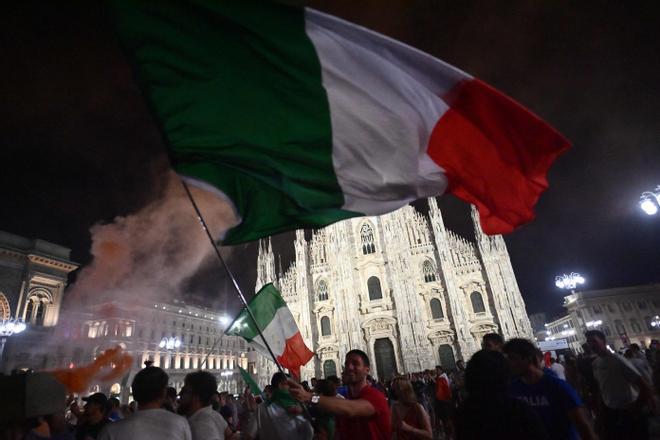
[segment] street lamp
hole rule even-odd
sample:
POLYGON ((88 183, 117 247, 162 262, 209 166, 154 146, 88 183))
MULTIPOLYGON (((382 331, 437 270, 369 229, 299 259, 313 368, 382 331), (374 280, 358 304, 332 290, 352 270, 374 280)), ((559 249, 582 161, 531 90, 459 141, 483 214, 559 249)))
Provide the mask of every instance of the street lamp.
POLYGON ((591 328, 596 329, 602 325, 602 320, 596 320, 594 321, 590 321, 586 322, 586 324, 587 328, 591 328))
POLYGON ((660 315, 656 315, 650 323, 653 328, 654 326, 654 329, 660 330, 660 315))
POLYGON ((160 349, 164 348, 168 350, 178 349, 181 345, 181 341, 176 337, 163 337, 160 342, 159 345, 160 349))
POLYGON ((11 319, 4 319, 0 321, 0 366, 3 362, 3 357, 4 349, 7 338, 15 334, 18 334, 26 330, 27 326, 21 319, 9 318, 11 319))
POLYGON ((573 272, 568 275, 563 274, 555 278, 555 284, 558 288, 563 289, 571 290, 572 291, 576 288, 578 284, 585 284, 585 279, 578 273, 573 272))
POLYGON ((218 318, 222 326, 225 327, 230 324, 231 320, 231 318, 226 315, 223 315, 218 318))
POLYGON ((648 215, 654 215, 659 212, 660 204, 660 185, 656 187, 655 191, 644 191, 640 197, 640 202, 639 200, 640 208, 648 215))

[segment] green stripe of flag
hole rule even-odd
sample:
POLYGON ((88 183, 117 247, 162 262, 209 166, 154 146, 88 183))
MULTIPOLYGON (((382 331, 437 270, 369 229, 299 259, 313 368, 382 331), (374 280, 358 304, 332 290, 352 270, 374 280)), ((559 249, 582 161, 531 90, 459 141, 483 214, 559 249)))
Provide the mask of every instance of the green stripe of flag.
POLYGON ((222 190, 234 203, 243 221, 226 236, 224 244, 234 244, 301 227, 320 226, 359 214, 341 210, 344 200, 333 168, 330 112, 326 92, 321 83, 321 66, 313 45, 306 34, 303 8, 278 3, 248 0, 139 1, 129 0, 112 0, 119 36, 132 57, 138 80, 146 94, 168 142, 174 167, 180 174, 204 180, 222 190))
POLYGON ((259 386, 248 372, 239 366, 238 368, 243 379, 246 383, 250 389, 251 393, 256 396, 261 395, 262 392, 259 386))
MULTIPOLYGON (((261 288, 248 303, 248 305, 262 331, 265 329, 275 316, 278 309, 287 305, 273 284, 269 283, 261 288)), ((258 336, 258 331, 246 308, 243 308, 235 319, 225 332, 226 335, 240 336, 250 342, 258 336)))

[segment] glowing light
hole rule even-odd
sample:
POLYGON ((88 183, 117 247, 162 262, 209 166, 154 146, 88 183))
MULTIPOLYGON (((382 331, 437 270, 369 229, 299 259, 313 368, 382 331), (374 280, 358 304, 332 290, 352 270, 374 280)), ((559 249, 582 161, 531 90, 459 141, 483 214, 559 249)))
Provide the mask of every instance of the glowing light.
POLYGON ((647 191, 643 192, 640 198, 639 204, 641 209, 648 215, 654 215, 658 213, 660 205, 660 185, 653 191, 647 191))
POLYGON ((640 208, 648 215, 654 215, 658 212, 658 208, 657 205, 650 200, 646 199, 640 202, 640 208))
POLYGON ((218 318, 219 322, 224 326, 226 326, 230 323, 230 319, 228 316, 224 315, 218 318))
POLYGON ((11 336, 23 332, 27 327, 25 323, 21 320, 11 318, 13 319, 0 320, 0 336, 11 336))
POLYGON ((568 275, 564 274, 555 278, 555 284, 558 288, 565 289, 571 289, 571 290, 576 288, 578 284, 585 284, 585 278, 578 273, 573 272, 568 275))

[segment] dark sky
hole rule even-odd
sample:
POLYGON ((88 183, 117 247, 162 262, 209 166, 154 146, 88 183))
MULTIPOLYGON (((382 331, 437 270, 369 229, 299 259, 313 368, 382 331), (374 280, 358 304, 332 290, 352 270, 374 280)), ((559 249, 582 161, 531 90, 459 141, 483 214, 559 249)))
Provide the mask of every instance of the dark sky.
MULTIPOLYGON (((660 12, 656 2, 597 3, 554 0, 540 1, 398 1, 316 1, 312 5, 403 41, 459 67, 507 93, 547 120, 573 142, 574 147, 558 160, 549 177, 550 187, 537 206, 538 219, 505 238, 529 312, 545 311, 551 314, 560 310, 562 293, 553 288, 554 275, 577 270, 587 278, 589 289, 660 281, 660 217, 647 217, 637 208, 639 194, 660 184, 660 12)), ((3 64, 0 79, 0 230, 48 240, 71 247, 75 261, 89 263, 90 226, 136 211, 162 193, 162 175, 168 164, 158 131, 131 78, 130 70, 113 36, 101 6, 88 2, 68 2, 55 6, 48 2, 26 2, 6 9, 0 18, 3 64)), ((252 290, 254 281, 255 245, 241 246, 231 254, 231 264, 246 292, 252 290)), ((210 296, 208 285, 228 285, 213 261, 207 261, 186 286, 198 296, 210 296)), ((466 205, 447 197, 442 202, 449 226, 467 236, 471 231, 466 205)), ((274 237, 275 246, 290 254, 290 235, 274 237)), ((233 309, 233 296, 220 296, 219 303, 233 309)))

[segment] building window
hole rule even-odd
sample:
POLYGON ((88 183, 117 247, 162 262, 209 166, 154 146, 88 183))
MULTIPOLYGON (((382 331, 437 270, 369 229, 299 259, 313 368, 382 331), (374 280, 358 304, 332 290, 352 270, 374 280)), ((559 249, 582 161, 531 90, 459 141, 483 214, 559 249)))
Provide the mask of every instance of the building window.
POLYGON ((476 291, 475 291, 471 293, 470 298, 472 305, 472 306, 474 313, 485 313, 485 308, 484 304, 483 299, 480 293, 476 291))
POLYGON ((631 318, 630 323, 633 333, 641 333, 642 331, 640 326, 637 320, 636 319, 632 319, 631 318))
POLYGON ((630 312, 632 309, 632 307, 630 303, 628 302, 623 302, 619 304, 622 311, 625 311, 630 312))
POLYGON ((372 227, 368 224, 364 223, 360 230, 360 234, 362 246, 362 251, 364 255, 371 254, 375 253, 375 243, 373 231, 372 227))
POLYGON ((336 369, 336 365, 334 361, 332 360, 328 360, 324 361, 323 366, 324 378, 329 378, 327 377, 335 375, 337 374, 336 369))
POLYGON ((639 310, 643 310, 647 309, 647 305, 646 303, 642 301, 638 301, 637 304, 639 310))
POLYGON ((321 318, 321 335, 323 336, 327 336, 331 335, 330 319, 326 316, 325 316, 321 318))
POLYGON ((324 301, 328 300, 328 287, 326 282, 322 280, 318 283, 317 290, 318 300, 320 301, 324 301))
POLYGON ((601 314, 602 312, 602 308, 601 310, 600 306, 595 305, 592 307, 594 314, 601 314))
POLYGON ((434 298, 430 300, 430 304, 432 319, 436 320, 443 319, 444 317, 441 303, 439 299, 434 298))
POLYGON ((381 286, 380 282, 378 278, 373 276, 368 279, 368 289, 369 299, 372 300, 382 299, 382 293, 381 286))
POLYGON ((615 313, 615 310, 612 304, 608 303, 607 306, 608 311, 611 313, 615 313))
POLYGON ((603 326, 602 329, 603 333, 607 336, 611 336, 611 332, 608 326, 603 326))
POLYGON ((423 271, 424 281, 428 283, 429 282, 431 282, 436 281, 436 277, 435 270, 434 266, 432 262, 428 260, 425 260, 423 264, 423 271))
POLYGON ((625 334, 626 332, 625 326, 623 325, 622 321, 618 320, 615 320, 615 327, 618 334, 621 335, 625 334))

